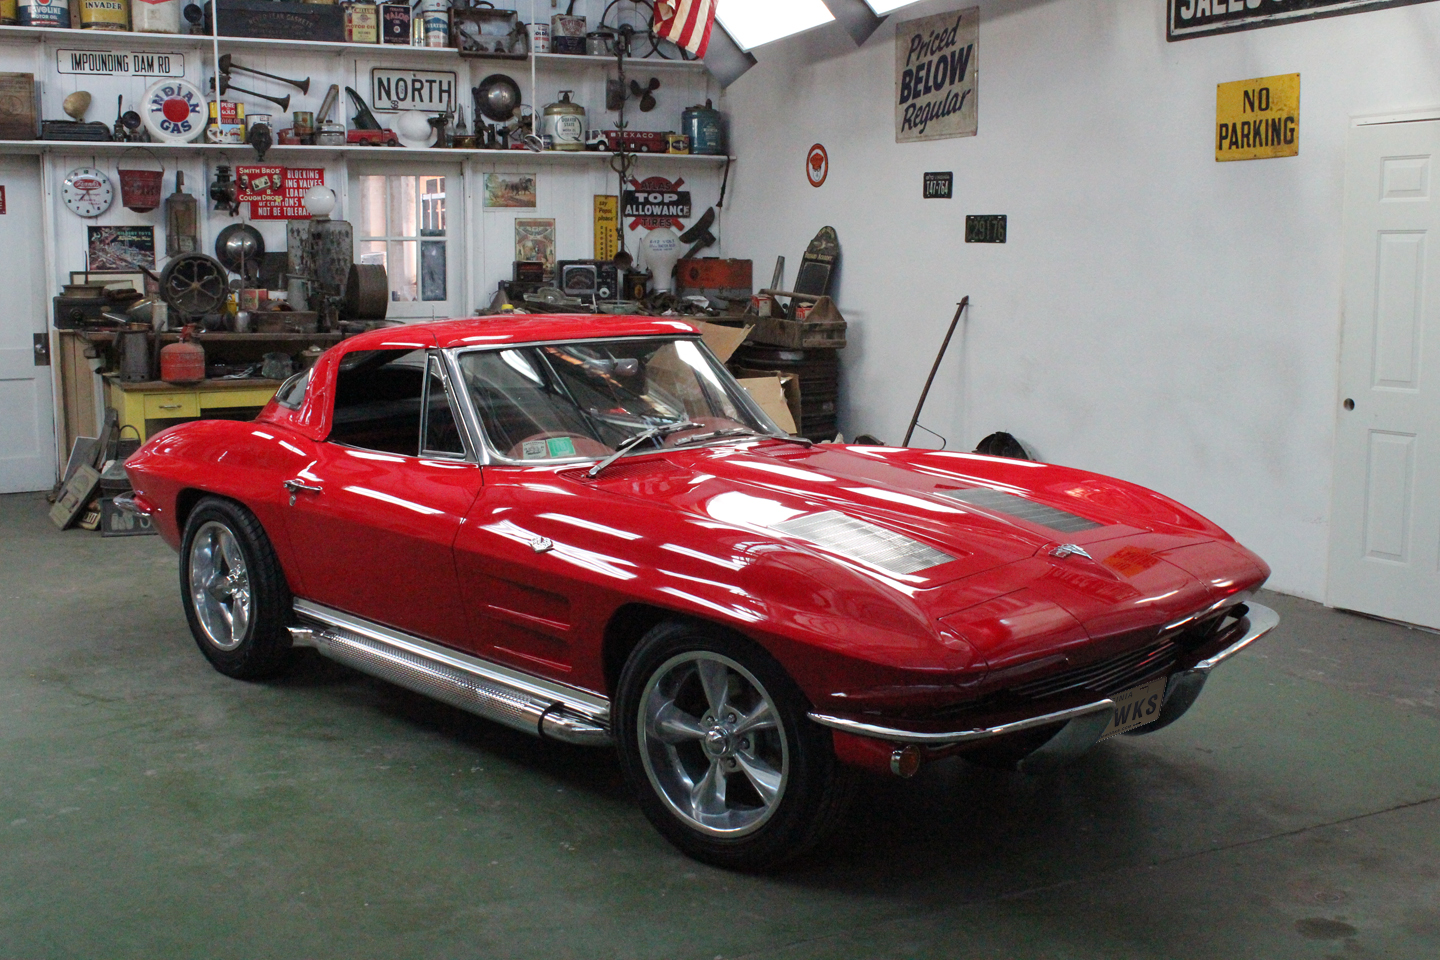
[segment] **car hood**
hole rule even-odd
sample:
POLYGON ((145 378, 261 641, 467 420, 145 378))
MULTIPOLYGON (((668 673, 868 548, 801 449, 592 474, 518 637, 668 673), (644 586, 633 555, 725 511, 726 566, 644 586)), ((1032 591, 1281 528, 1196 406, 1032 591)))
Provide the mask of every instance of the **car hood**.
MULTIPOLYGON (((1054 663, 1126 649, 1175 625, 1245 599, 1270 573, 1264 563, 1201 515, 1140 486, 1070 468, 956 453, 832 445, 804 447, 765 442, 645 455, 615 464, 596 483, 604 491, 643 501, 652 509, 683 511, 691 523, 762 533, 797 562, 771 561, 770 577, 822 579, 838 584, 867 581, 929 634, 931 649, 962 657, 996 684, 1054 663)), ((776 580, 749 584, 760 596, 777 591, 776 580)), ((879 627, 873 605, 865 618, 879 627)))
POLYGON ((607 469, 596 482, 602 490, 769 535, 914 590, 927 590, 1053 551, 1061 543, 1085 549, 1104 542, 1143 535, 1160 535, 1171 548, 1226 536, 1198 515, 1139 487, 1065 468, 963 454, 961 460, 944 459, 942 452, 824 445, 807 448, 765 442, 726 445, 630 458, 607 469))

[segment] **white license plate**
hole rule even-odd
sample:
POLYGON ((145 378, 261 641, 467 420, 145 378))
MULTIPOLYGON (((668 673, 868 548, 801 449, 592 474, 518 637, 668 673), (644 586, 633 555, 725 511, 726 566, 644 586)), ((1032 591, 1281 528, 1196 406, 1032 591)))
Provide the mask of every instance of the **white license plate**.
POLYGON ((1102 739, 1154 721, 1158 718, 1163 704, 1168 677, 1163 677, 1111 696, 1116 705, 1114 716, 1102 735, 1102 739))

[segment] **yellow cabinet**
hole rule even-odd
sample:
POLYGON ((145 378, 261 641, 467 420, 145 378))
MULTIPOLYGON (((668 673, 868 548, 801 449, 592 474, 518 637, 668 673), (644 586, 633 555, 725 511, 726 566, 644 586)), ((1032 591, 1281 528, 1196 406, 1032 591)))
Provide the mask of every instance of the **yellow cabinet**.
POLYGON ((145 420, 187 417, 199 418, 201 407, 198 394, 190 392, 167 391, 163 393, 147 394, 143 395, 143 408, 145 420))
POLYGON ((249 419, 272 398, 281 381, 256 379, 238 380, 208 380, 194 385, 178 385, 157 381, 126 383, 108 375, 105 379, 106 403, 117 411, 120 427, 132 426, 143 440, 162 429, 187 420, 211 418, 224 419, 249 419))

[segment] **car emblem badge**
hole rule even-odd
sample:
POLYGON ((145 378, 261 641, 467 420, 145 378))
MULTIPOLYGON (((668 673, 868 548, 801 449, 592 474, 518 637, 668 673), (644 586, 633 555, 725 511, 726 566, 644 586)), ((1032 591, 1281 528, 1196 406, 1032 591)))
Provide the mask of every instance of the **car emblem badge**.
POLYGON ((1054 548, 1051 552, 1051 556, 1059 558, 1064 558, 1073 555, 1083 556, 1087 559, 1093 559, 1088 552, 1079 546, 1074 544, 1063 544, 1054 548))
POLYGON ((543 553, 551 550, 554 545, 550 539, 543 537, 536 537, 531 540, 530 544, 533 550, 537 553, 543 553))

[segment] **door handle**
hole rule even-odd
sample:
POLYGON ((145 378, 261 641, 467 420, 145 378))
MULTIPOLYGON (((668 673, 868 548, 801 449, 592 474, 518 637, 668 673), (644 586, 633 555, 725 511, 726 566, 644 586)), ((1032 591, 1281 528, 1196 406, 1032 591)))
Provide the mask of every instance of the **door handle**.
POLYGON ((319 494, 323 492, 323 487, 318 485, 313 485, 307 484, 297 479, 291 479, 283 482, 282 486, 290 492, 289 505, 294 506, 297 494, 303 491, 308 493, 319 494))

